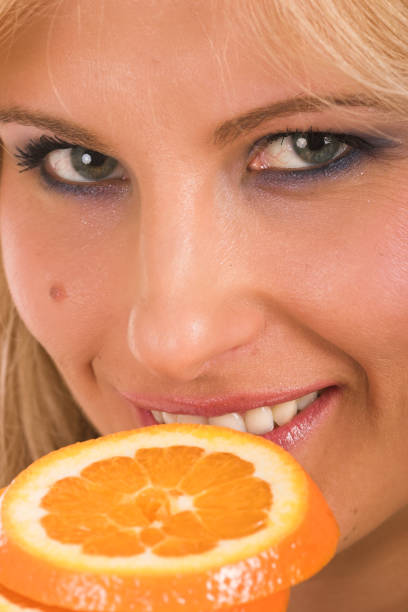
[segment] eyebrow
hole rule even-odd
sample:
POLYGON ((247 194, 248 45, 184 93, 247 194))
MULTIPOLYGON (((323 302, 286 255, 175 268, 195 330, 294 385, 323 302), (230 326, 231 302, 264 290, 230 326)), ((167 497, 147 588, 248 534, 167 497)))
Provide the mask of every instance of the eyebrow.
POLYGON ((67 120, 36 111, 32 111, 18 106, 14 106, 7 108, 0 108, 0 122, 5 123, 16 123, 21 125, 34 127, 51 131, 56 135, 71 141, 71 140, 80 145, 84 145, 88 148, 96 150, 108 150, 112 148, 105 143, 95 134, 87 129, 67 120))
POLYGON ((364 94, 352 94, 348 95, 309 96, 302 95, 257 108, 249 112, 222 123, 217 127, 214 133, 214 143, 221 146, 234 140, 245 132, 249 132, 268 120, 290 116, 298 113, 317 112, 337 107, 347 107, 351 108, 356 107, 381 108, 385 110, 385 106, 380 104, 378 100, 364 94))
MULTIPOLYGON (((280 101, 257 108, 221 123, 216 128, 213 135, 213 141, 215 145, 222 146, 233 141, 244 133, 249 132, 268 120, 289 116, 297 113, 316 112, 333 107, 364 107, 377 108, 381 107, 380 103, 375 99, 369 96, 360 94, 337 96, 307 96, 303 95, 280 101)), ((51 131, 55 134, 91 149, 109 152, 112 148, 105 143, 94 133, 74 123, 67 120, 17 106, 0 109, 0 122, 7 123, 17 123, 21 125, 30 126, 51 131)))

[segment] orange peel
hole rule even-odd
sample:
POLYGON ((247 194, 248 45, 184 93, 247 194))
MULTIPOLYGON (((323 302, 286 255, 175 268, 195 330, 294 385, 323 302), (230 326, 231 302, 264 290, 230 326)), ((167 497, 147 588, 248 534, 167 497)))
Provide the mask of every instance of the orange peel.
MULTIPOLYGON (((68 609, 52 607, 34 601, 8 590, 0 585, 0 612, 68 612, 68 609)), ((286 612, 287 606, 289 599, 289 588, 266 598, 240 605, 237 607, 228 608, 227 612, 286 612)))

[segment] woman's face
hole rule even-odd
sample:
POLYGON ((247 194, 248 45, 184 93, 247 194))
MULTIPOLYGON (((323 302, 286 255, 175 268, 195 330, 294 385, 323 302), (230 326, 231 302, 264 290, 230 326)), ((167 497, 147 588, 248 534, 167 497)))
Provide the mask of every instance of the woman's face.
POLYGON ((12 296, 26 325, 49 353, 87 416, 102 434, 155 422, 149 409, 206 417, 238 412, 220 423, 250 423, 245 411, 261 406, 271 406, 329 388, 274 437, 300 461, 322 489, 340 524, 342 549, 362 537, 408 502, 403 480, 408 456, 406 443, 408 348, 408 187, 407 128, 385 120, 386 114, 364 102, 350 111, 345 104, 319 110, 296 98, 306 85, 316 94, 341 98, 362 93, 360 87, 304 49, 288 74, 278 62, 269 67, 261 42, 243 30, 242 22, 224 13, 221 3, 180 1, 103 3, 62 1, 57 12, 34 21, 18 36, 1 66, 0 131, 5 147, 0 195, 2 256, 12 296))

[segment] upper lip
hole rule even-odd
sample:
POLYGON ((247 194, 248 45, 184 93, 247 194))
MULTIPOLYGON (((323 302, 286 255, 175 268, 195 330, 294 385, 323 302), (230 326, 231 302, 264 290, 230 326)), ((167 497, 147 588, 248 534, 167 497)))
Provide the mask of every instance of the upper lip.
POLYGON ((169 397, 150 396, 120 391, 121 395, 132 402, 137 407, 149 411, 153 410, 176 414, 185 414, 211 417, 233 412, 242 413, 261 406, 271 406, 296 399, 313 392, 317 392, 334 385, 330 383, 314 384, 301 388, 276 392, 267 392, 252 394, 245 393, 230 395, 215 395, 211 397, 169 397))

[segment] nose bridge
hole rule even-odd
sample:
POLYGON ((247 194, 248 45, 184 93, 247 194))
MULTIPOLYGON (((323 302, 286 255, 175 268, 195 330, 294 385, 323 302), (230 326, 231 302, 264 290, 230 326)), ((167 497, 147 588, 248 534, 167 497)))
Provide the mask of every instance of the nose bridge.
POLYGON ((240 308, 236 293, 238 289, 231 273, 234 254, 234 229, 223 218, 222 207, 217 207, 214 181, 184 169, 171 175, 168 181, 161 181, 142 195, 139 232, 138 265, 138 288, 129 320, 128 341, 131 352, 144 367, 157 375, 186 380, 194 378, 209 359, 249 341, 259 326, 259 312, 255 318, 248 315, 248 307, 240 308))
POLYGON ((213 205, 210 185, 197 175, 180 168, 164 184, 154 186, 145 196, 141 206, 139 251, 138 256, 140 264, 139 293, 142 302, 149 303, 150 307, 166 304, 180 307, 186 300, 188 296, 198 298, 195 288, 204 284, 210 285, 208 276, 216 276, 217 258, 222 248, 223 238, 220 234, 213 205))

